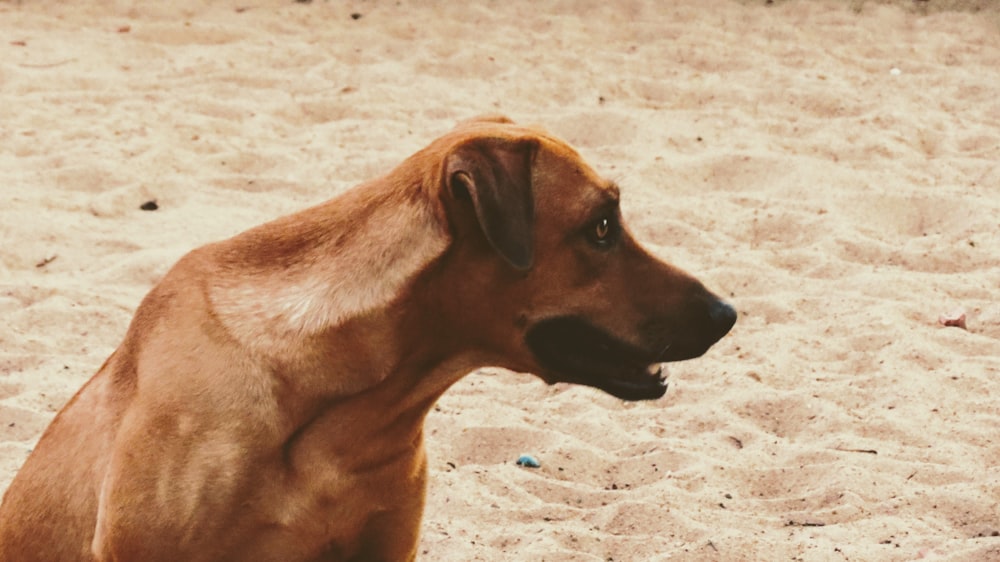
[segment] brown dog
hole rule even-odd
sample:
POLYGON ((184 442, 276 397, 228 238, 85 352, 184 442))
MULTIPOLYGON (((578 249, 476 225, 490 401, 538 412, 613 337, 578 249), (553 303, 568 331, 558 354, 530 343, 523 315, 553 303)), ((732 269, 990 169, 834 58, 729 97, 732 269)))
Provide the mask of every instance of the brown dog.
POLYGON ((54 420, 6 493, 0 512, 0 560, 5 562, 114 561, 402 561, 415 559, 427 473, 422 432, 424 417, 440 395, 465 374, 486 364, 536 373, 545 381, 587 384, 627 400, 656 399, 666 392, 657 364, 700 356, 732 327, 736 313, 689 276, 641 250, 620 222, 618 187, 596 175, 569 146, 542 131, 494 118, 465 123, 382 176, 323 204, 194 251, 183 258, 143 300, 120 347, 54 420))

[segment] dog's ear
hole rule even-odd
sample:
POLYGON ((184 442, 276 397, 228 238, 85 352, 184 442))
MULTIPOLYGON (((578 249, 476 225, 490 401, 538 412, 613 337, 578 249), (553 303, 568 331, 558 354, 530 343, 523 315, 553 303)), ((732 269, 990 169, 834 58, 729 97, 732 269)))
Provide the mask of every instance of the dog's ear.
POLYGON ((531 182, 531 168, 539 143, 534 139, 513 140, 494 138, 475 138, 460 145, 448 156, 445 167, 445 181, 449 192, 457 198, 467 194, 471 199, 478 222, 487 240, 500 255, 515 268, 522 271, 530 268, 533 262, 534 244, 534 201, 531 182))

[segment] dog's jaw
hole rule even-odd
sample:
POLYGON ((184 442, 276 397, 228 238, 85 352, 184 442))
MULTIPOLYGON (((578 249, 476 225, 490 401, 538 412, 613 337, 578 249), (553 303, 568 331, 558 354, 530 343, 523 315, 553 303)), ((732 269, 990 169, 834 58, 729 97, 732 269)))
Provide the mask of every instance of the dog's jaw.
POLYGON ((624 400, 632 401, 659 399, 665 394, 668 386, 663 368, 657 352, 650 352, 613 336, 604 330, 574 315, 540 320, 529 327, 525 339, 534 356, 551 382, 566 382, 594 387, 624 400))

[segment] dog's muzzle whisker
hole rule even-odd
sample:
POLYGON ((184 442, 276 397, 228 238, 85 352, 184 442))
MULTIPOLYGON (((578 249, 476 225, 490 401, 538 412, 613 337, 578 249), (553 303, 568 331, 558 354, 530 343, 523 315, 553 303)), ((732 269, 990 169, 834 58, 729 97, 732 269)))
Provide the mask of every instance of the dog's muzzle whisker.
POLYGON ((665 356, 667 352, 671 347, 672 343, 668 341, 663 347, 660 352, 656 355, 657 358, 661 358, 665 356))

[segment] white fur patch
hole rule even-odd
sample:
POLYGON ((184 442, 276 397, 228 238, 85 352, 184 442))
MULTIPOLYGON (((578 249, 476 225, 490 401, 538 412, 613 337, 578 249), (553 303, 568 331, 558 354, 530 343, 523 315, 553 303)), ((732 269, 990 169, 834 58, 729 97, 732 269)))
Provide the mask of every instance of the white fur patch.
POLYGON ((410 279, 446 249, 448 238, 429 205, 421 201, 409 202, 404 205, 380 205, 362 222, 344 219, 342 227, 354 230, 344 243, 335 248, 320 245, 303 250, 300 261, 285 269, 268 270, 264 273, 248 272, 246 276, 220 282, 211 288, 211 299, 217 313, 229 330, 244 344, 260 350, 278 351, 298 339, 342 323, 348 319, 386 305, 396 297, 410 279))

